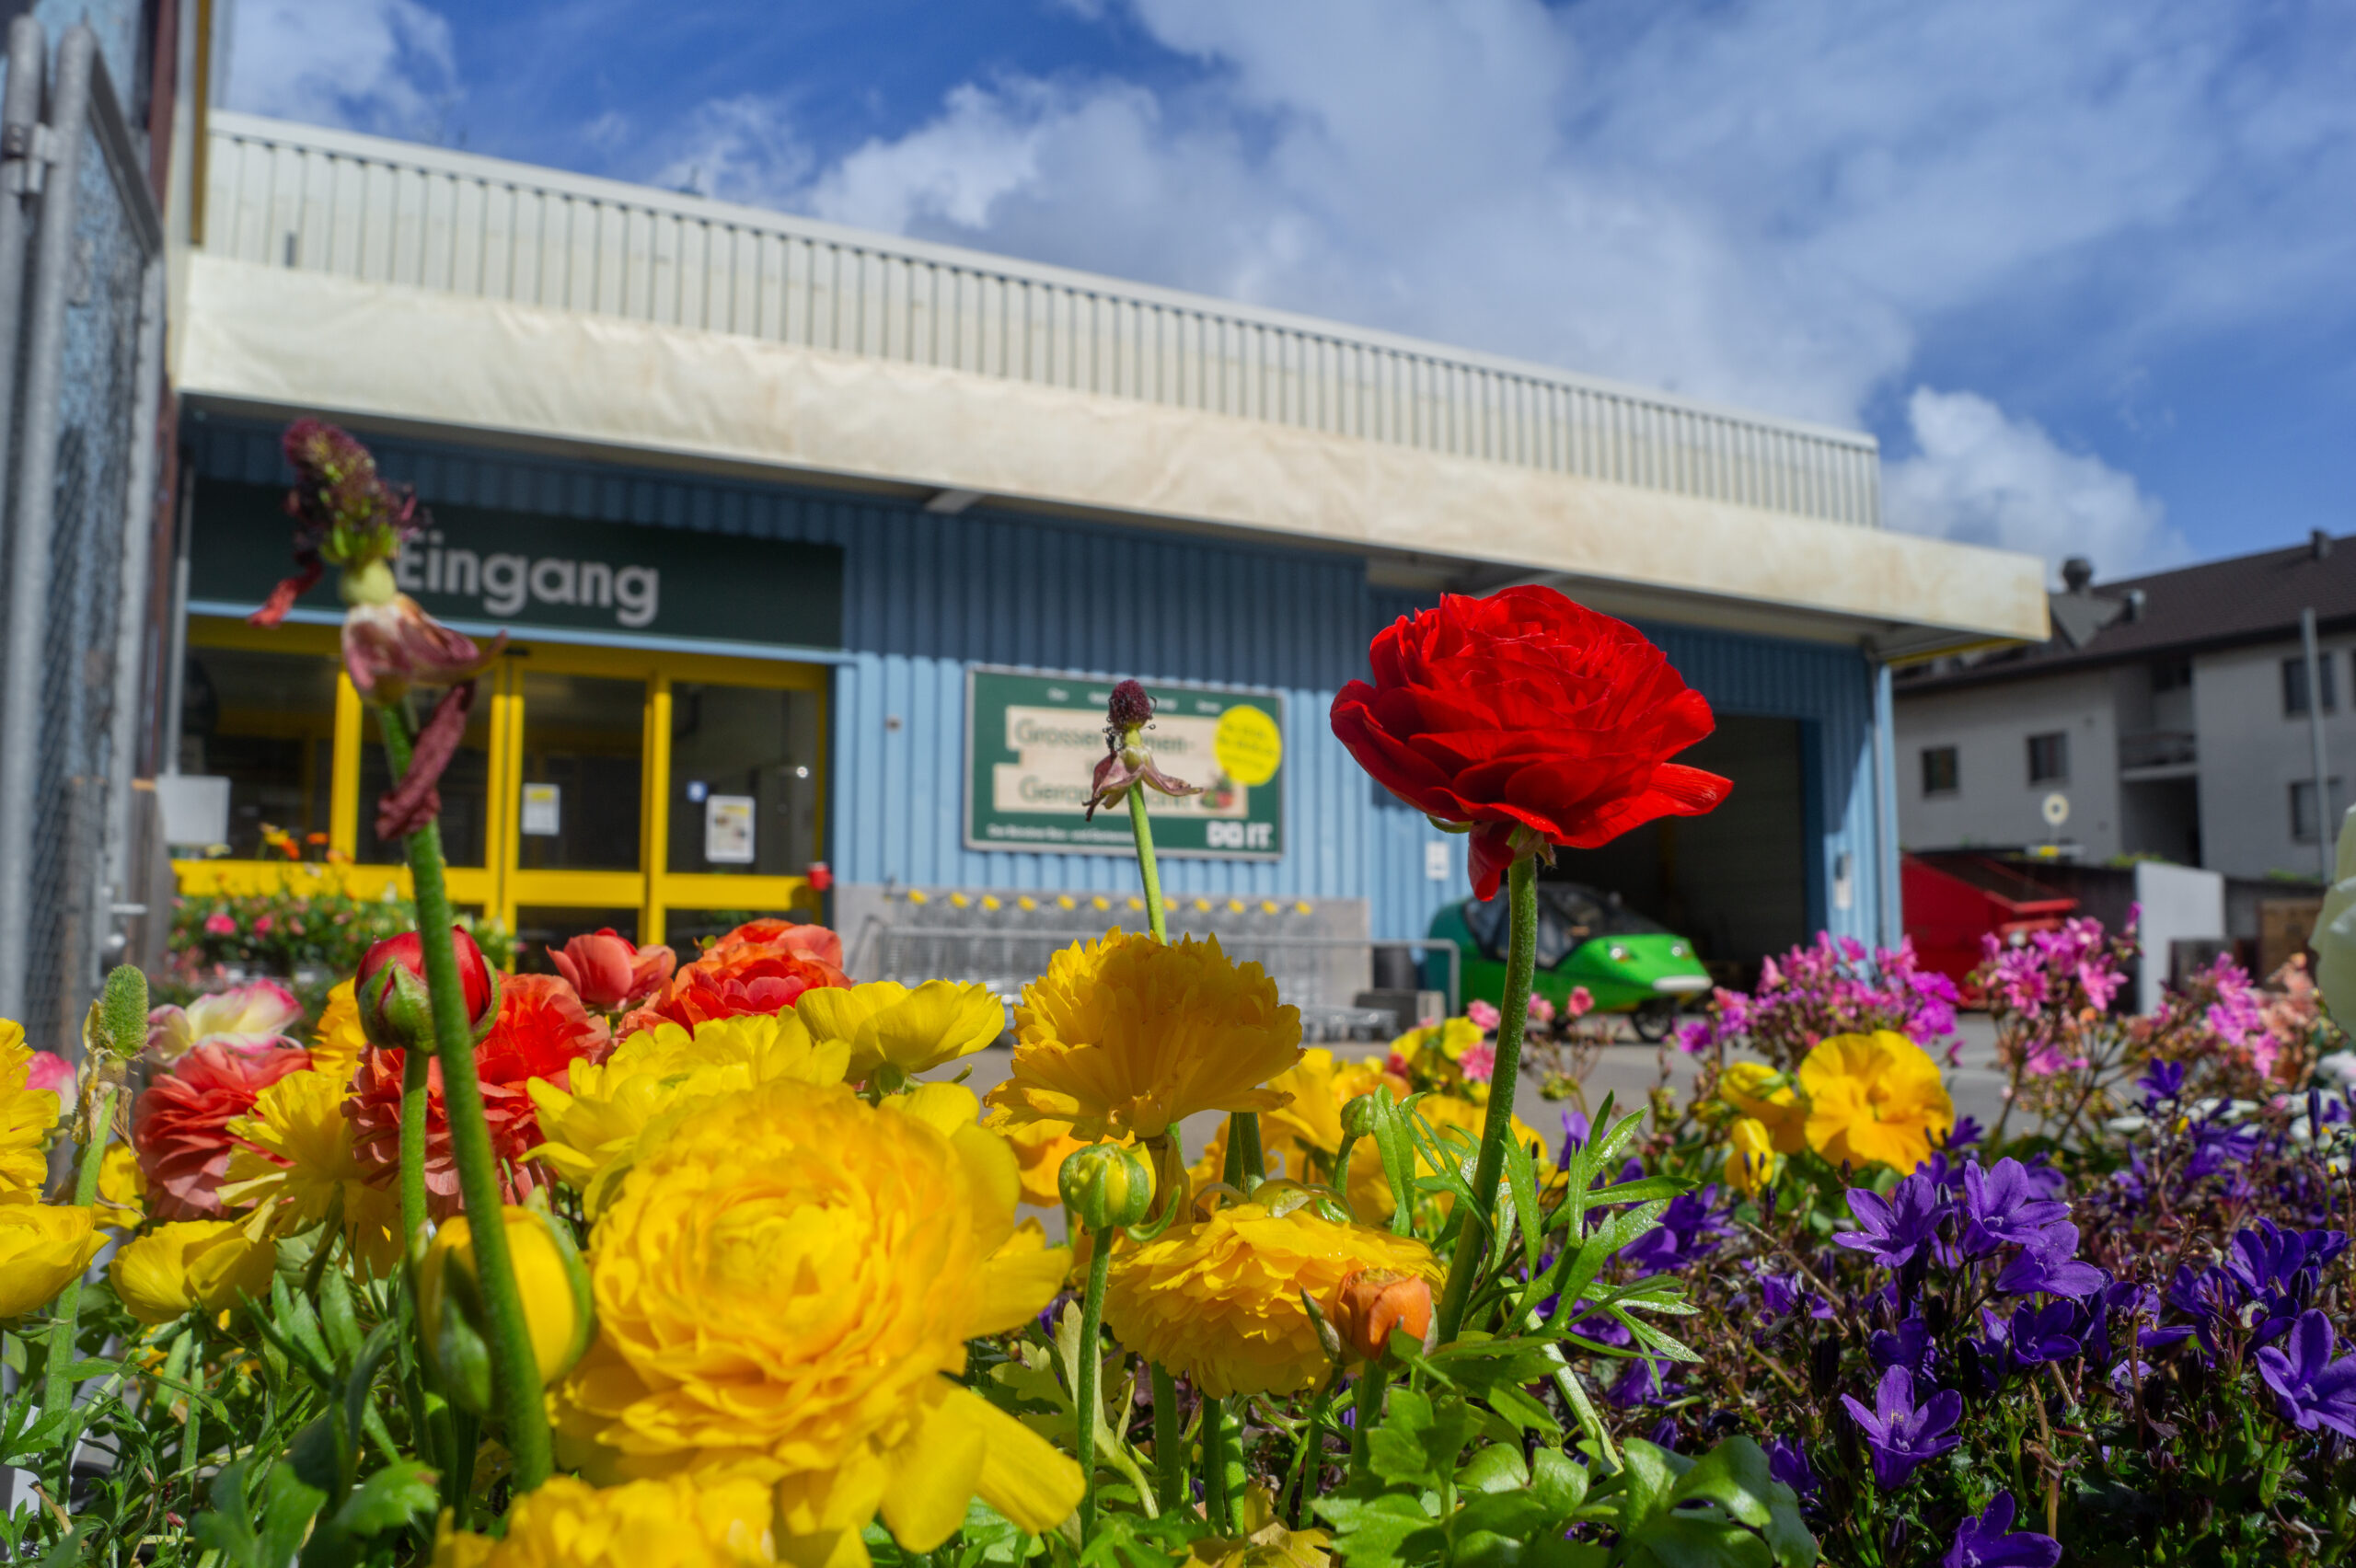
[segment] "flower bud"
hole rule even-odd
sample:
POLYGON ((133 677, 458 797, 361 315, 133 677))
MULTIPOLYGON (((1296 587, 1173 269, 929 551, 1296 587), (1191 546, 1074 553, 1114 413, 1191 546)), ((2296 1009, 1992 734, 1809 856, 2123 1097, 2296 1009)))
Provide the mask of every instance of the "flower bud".
MULTIPOLYGON (((467 1217, 460 1214, 443 1223, 427 1247, 417 1272, 418 1302, 422 1337, 444 1393, 453 1401, 479 1414, 490 1411, 492 1389, 488 1322, 467 1217)), ((544 1386, 564 1374, 587 1349, 594 1321, 588 1274, 563 1223, 540 1209, 508 1205, 502 1211, 509 1248, 535 1357, 544 1386)))
POLYGON ((1418 1340, 1427 1340, 1433 1325, 1433 1302, 1430 1283, 1420 1275, 1382 1269, 1364 1269, 1346 1274, 1337 1286, 1327 1315, 1340 1339, 1344 1354, 1353 1361, 1378 1362, 1389 1354, 1392 1332, 1402 1330, 1418 1340))
POLYGON ((1115 731, 1127 732, 1139 728, 1150 721, 1154 710, 1153 699, 1139 682, 1134 679, 1125 679, 1115 684, 1110 694, 1107 711, 1107 724, 1115 731))
POLYGON ((1138 1147, 1099 1143, 1081 1147, 1066 1158, 1058 1172, 1058 1188, 1063 1202, 1089 1230, 1101 1232, 1114 1228, 1141 1223, 1151 1210, 1156 1189, 1153 1165, 1144 1150, 1138 1147))
MULTIPOLYGON (((355 977, 355 996, 363 1031, 372 1044, 386 1047, 434 1047, 435 1038, 420 935, 412 931, 375 943, 363 958, 355 977)), ((486 1035, 498 1015, 499 985, 479 947, 463 928, 452 927, 452 939, 466 1012, 478 1043, 486 1035)))
POLYGON ((1376 1103, 1377 1096, 1385 1092, 1378 1090, 1356 1097, 1343 1105, 1340 1115, 1341 1126, 1345 1136, 1354 1138, 1372 1136, 1379 1124, 1380 1108, 1376 1103))

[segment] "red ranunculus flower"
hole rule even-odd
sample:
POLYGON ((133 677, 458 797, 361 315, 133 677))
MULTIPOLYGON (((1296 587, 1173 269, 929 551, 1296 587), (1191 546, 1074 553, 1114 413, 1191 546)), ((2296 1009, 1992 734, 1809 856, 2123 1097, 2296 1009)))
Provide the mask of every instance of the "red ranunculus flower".
POLYGON ((310 1065, 309 1053, 296 1048, 228 1049, 217 1044, 200 1044, 185 1052, 168 1071, 159 1073, 135 1101, 131 1141, 148 1186, 147 1206, 156 1218, 170 1221, 219 1217, 223 1211, 217 1192, 237 1143, 225 1131, 229 1121, 250 1113, 261 1090, 310 1065))
POLYGON ((719 939, 695 962, 678 970, 666 986, 624 1019, 619 1032, 623 1038, 667 1020, 690 1028, 703 1020, 749 1014, 776 1014, 792 1007, 805 990, 817 986, 846 986, 850 983, 843 969, 840 939, 826 928, 770 918, 748 922, 719 939))
POLYGON ((1729 779, 1667 760, 1713 731, 1712 710, 1638 630, 1544 587, 1524 585, 1481 599, 1455 595, 1377 634, 1370 650, 1375 682, 1352 681, 1338 693, 1332 709, 1333 731, 1368 772, 1402 800, 1440 821, 1472 824, 1471 867, 1474 890, 1485 901, 1518 855, 1545 845, 1592 848, 1659 816, 1705 813, 1727 796, 1729 779))
POLYGON ((549 947, 549 958, 586 1005, 602 1012, 619 1009, 646 997, 668 981, 676 969, 676 955, 667 946, 637 947, 611 928, 572 937, 562 948, 549 947))
MULTIPOLYGON (((588 1014, 570 986, 558 976, 527 974, 509 978, 502 987, 500 1019, 475 1052, 478 1076, 506 1202, 521 1202, 533 1189, 549 1185, 549 1172, 523 1157, 543 1141, 526 1084, 537 1078, 566 1089, 572 1062, 599 1055, 608 1043, 605 1021, 588 1014)), ((376 1184, 391 1187, 398 1181, 401 1084, 405 1056, 402 1048, 371 1047, 364 1052, 344 1112, 354 1126, 354 1155, 376 1184)), ((440 1062, 428 1067, 428 1131, 425 1170, 430 1209, 437 1219, 460 1211, 459 1180, 449 1140, 440 1062)))

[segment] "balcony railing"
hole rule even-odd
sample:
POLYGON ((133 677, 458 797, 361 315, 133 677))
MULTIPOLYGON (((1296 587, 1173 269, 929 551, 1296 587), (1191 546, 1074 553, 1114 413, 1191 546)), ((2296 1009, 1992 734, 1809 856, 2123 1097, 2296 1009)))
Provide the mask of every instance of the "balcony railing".
POLYGON ((2119 742, 2119 766, 2123 771, 2192 766, 2197 763, 2196 733, 2187 731, 2154 731, 2121 735, 2119 742))
POLYGON ((1320 320, 686 195, 385 139, 219 111, 209 116, 202 244, 209 253, 243 261, 762 339, 1187 408, 1866 526, 1879 526, 1878 446, 1867 434, 1751 415, 1530 364, 1320 320))

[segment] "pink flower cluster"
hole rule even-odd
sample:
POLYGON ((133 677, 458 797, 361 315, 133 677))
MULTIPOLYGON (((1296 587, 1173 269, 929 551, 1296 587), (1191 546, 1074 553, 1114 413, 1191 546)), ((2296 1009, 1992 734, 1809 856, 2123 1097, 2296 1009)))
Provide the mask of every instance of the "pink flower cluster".
POLYGON ((1818 1041, 1833 1034, 1894 1030, 1926 1046, 1955 1037, 1958 991, 1945 975, 1920 968, 1910 940, 1894 949, 1871 949, 1852 938, 1836 939, 1826 931, 1813 946, 1799 947, 1763 963, 1758 988, 1750 995, 1721 988, 1715 993, 1707 1016, 1686 1024, 1678 1034, 1681 1049, 1693 1054, 1721 1043, 1745 1043, 1775 1059, 1795 1062, 1818 1041))
POLYGON ((2241 1057, 2263 1077, 2271 1077, 2281 1043, 2269 1015, 2267 998, 2241 965, 2229 956, 2220 955, 2206 976, 2213 992, 2204 1013, 2204 1020, 2226 1048, 2241 1057))
POLYGON ((2077 1001, 2106 1011, 2126 980, 2120 951, 2098 920, 2088 917, 2069 920, 2058 930, 2030 933, 2016 944, 2007 944, 1992 933, 1984 935, 1981 985, 1994 1010, 2031 1013, 2050 1004, 2077 1001))

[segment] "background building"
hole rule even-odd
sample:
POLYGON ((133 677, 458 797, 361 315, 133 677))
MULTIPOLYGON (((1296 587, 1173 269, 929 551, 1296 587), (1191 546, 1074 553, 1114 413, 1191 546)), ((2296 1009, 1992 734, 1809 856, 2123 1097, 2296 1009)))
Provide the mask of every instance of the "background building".
POLYGON ((2054 636, 2041 643, 1933 662, 1903 672, 1897 682, 1901 837, 1909 850, 2059 845, 2087 859, 2151 855, 2244 878, 2317 876, 2319 834, 2333 834, 2348 798, 2342 782, 2356 757, 2356 555, 2320 533, 2304 548, 2272 551, 2096 586, 2085 563, 2073 563, 2066 590, 2050 597, 2054 636), (2316 616, 2327 782, 2319 813, 2301 616, 2316 616), (2043 813, 2050 796, 2067 800, 2066 820, 2054 826, 2043 813))
POLYGON ((148 751, 167 800, 217 807, 173 828, 182 890, 267 889, 286 873, 263 825, 317 837, 363 894, 407 880, 368 823, 383 778, 366 713, 329 657, 338 608, 324 589, 271 634, 241 622, 286 564, 277 432, 294 414, 321 413, 360 432, 435 514, 402 577, 427 607, 467 630, 514 635, 444 791, 457 901, 513 922, 528 940, 606 923, 646 940, 687 940, 756 909, 812 909, 811 868, 831 866, 839 921, 934 919, 1045 899, 1086 924, 1133 886, 1117 833, 1079 824, 1063 771, 1085 772, 1087 710, 1106 678, 1137 674, 1164 689, 1167 744, 1194 745, 1213 794, 1171 820, 1167 888, 1216 919, 1266 920, 1333 943, 1421 936, 1434 909, 1465 892, 1461 844, 1375 790, 1329 734, 1325 710, 1379 628, 1449 592, 1544 582, 1645 627, 1720 712, 1721 731, 1690 758, 1738 780, 1729 805, 1565 863, 1687 929, 1721 963, 1749 960, 1818 928, 1888 939, 1898 922, 1888 660, 2046 633, 2036 560, 1884 531, 1872 439, 1270 310, 421 145, 204 110, 200 57, 182 61, 198 115, 168 210, 173 455, 148 751), (1232 752, 1226 721, 1249 707, 1276 742, 1232 752))

